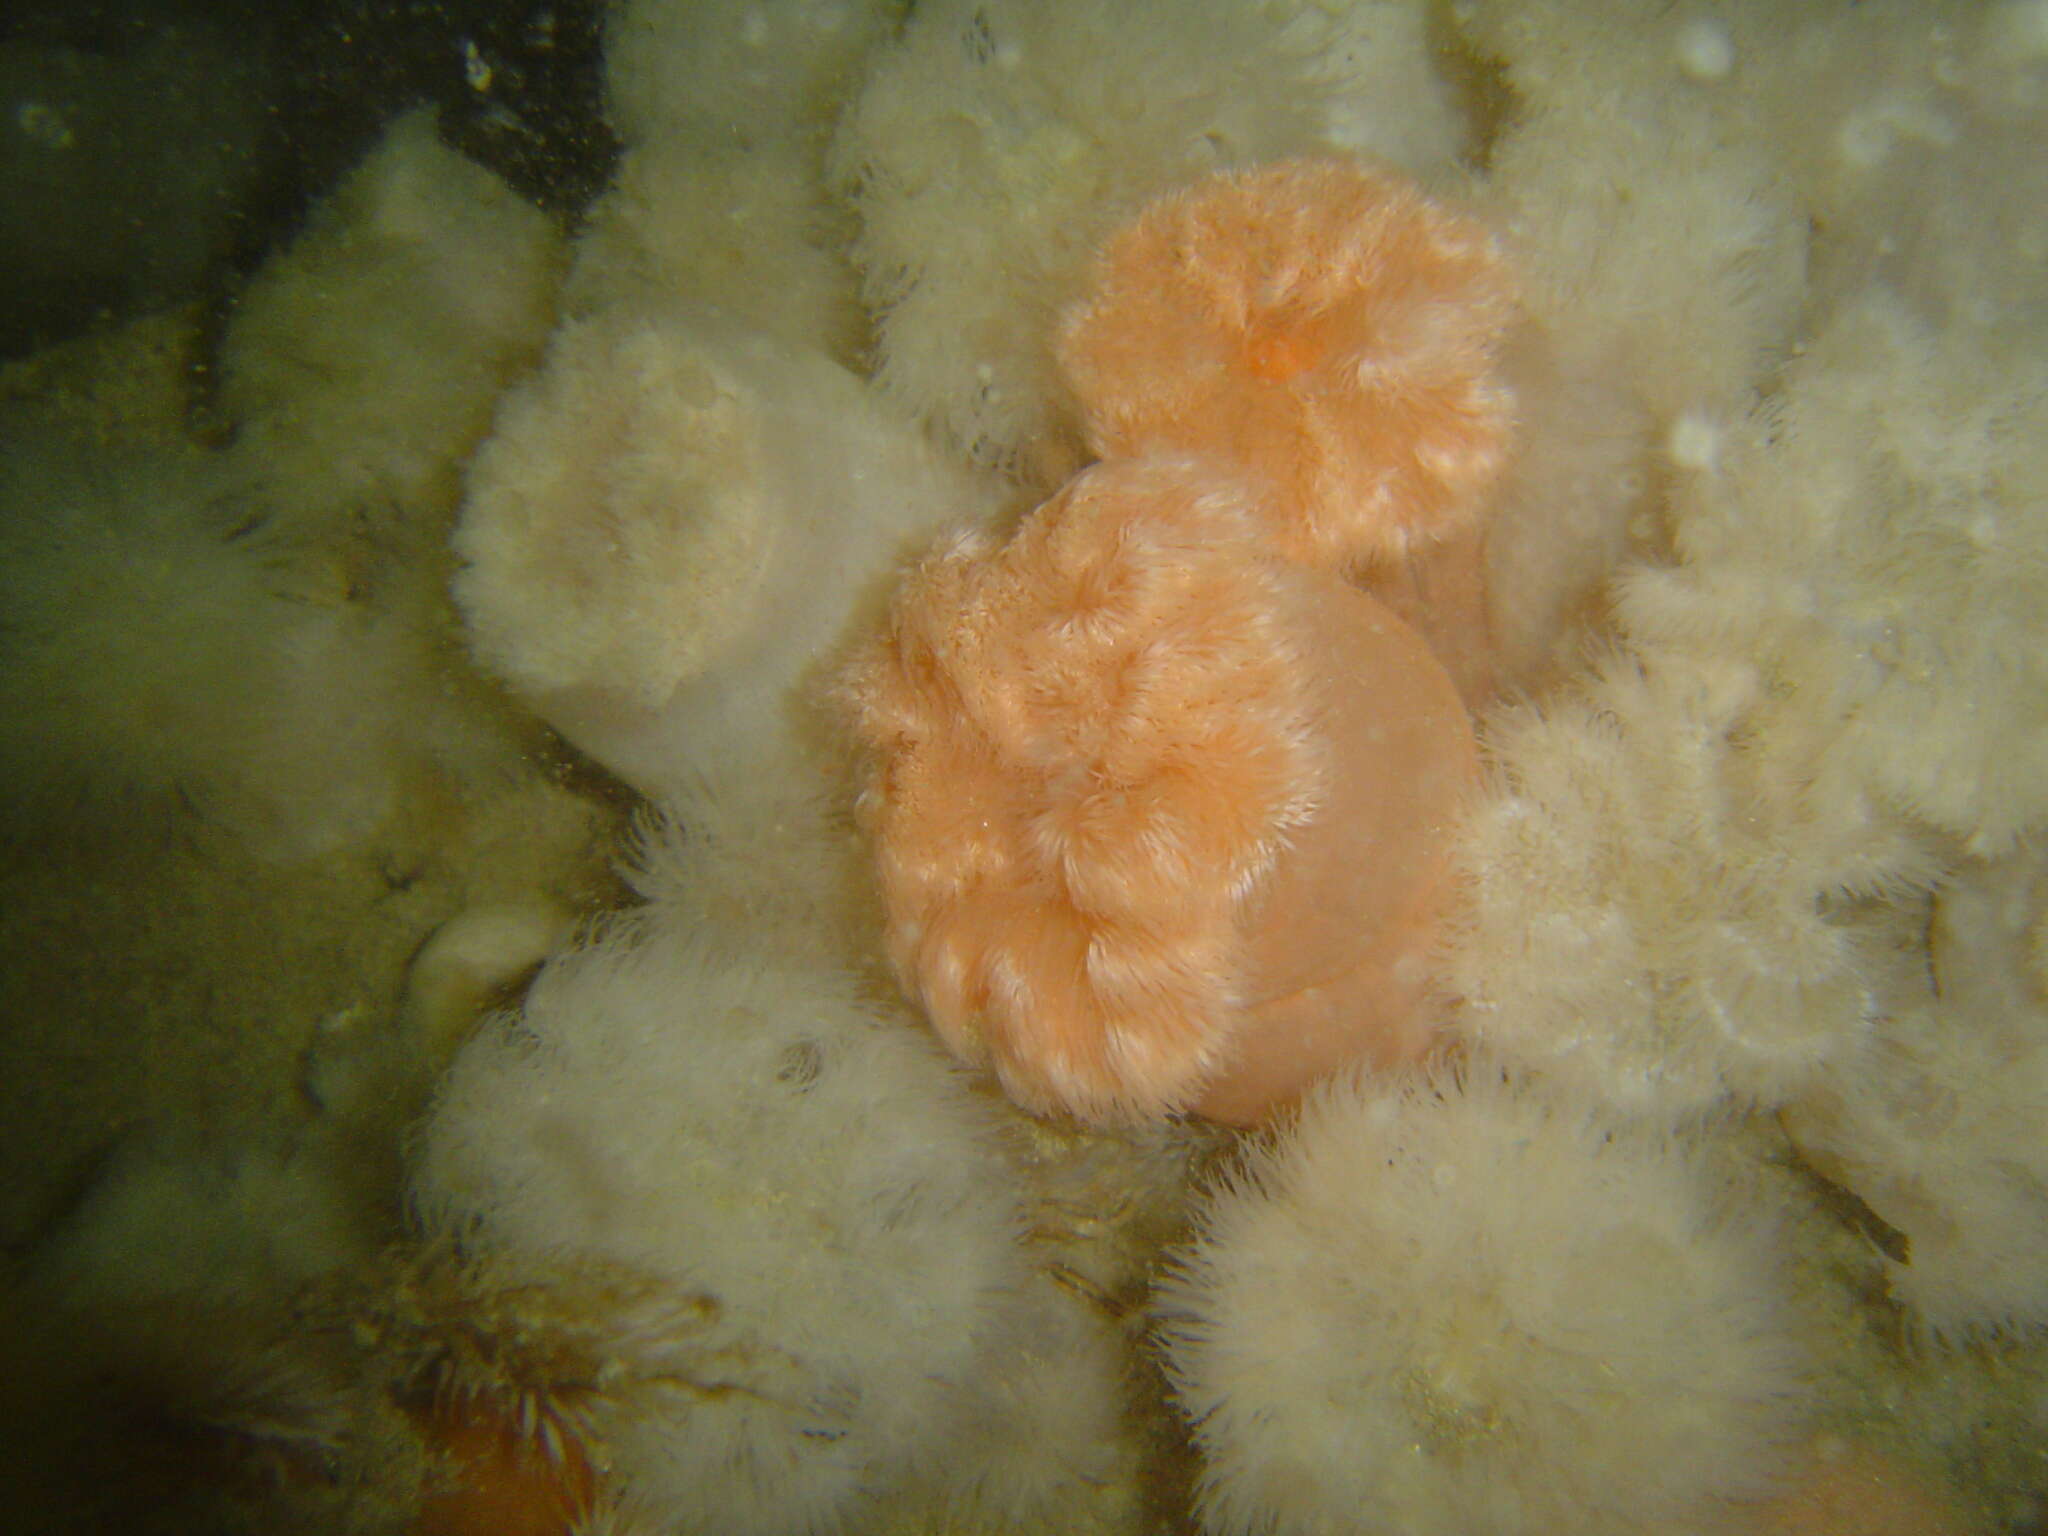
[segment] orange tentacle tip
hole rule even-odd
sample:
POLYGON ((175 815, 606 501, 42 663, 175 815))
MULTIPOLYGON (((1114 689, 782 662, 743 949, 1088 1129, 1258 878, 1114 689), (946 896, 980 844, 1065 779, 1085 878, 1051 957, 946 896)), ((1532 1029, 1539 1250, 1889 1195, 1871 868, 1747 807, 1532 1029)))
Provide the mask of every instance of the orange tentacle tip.
POLYGON ((595 1501, 596 1474, 582 1445, 574 1435, 537 1435, 485 1397, 450 1395, 415 1415, 431 1447, 444 1464, 444 1473, 424 1493, 411 1536, 570 1536, 595 1501))

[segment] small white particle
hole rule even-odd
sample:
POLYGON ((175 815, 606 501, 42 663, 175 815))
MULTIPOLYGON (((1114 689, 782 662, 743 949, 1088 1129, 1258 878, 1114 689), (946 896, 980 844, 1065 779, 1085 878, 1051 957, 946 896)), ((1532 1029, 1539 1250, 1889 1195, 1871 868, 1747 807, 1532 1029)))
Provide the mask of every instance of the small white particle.
POLYGON ((1697 18, 1682 24, 1674 38, 1674 55, 1680 71, 1687 77, 1696 81, 1709 82, 1721 80, 1731 72, 1735 62, 1734 44, 1725 26, 1711 19, 1697 18))
POLYGON ((1688 411, 1680 414, 1672 423, 1667 442, 1667 452, 1672 462, 1681 469, 1698 472, 1711 472, 1716 466, 1721 448, 1722 432, 1716 424, 1699 412, 1688 411))

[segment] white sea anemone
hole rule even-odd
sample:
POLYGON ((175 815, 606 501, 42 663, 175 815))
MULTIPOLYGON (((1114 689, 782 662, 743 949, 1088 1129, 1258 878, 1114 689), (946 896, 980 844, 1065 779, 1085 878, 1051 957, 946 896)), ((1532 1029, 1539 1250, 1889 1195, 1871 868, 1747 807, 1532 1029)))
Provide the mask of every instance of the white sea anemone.
POLYGON ((289 248, 262 267, 230 319, 219 357, 221 408, 238 429, 238 448, 299 498, 285 510, 296 522, 338 536, 367 514, 403 526, 394 509, 437 530, 458 489, 459 462, 487 428, 496 395, 538 352, 553 318, 553 297, 562 267, 561 241, 549 220, 492 174, 438 141, 432 111, 419 109, 395 119, 375 149, 312 214, 289 248))
POLYGON ((612 303, 673 299, 716 305, 755 328, 852 363, 864 342, 865 324, 845 247, 849 222, 826 188, 822 161, 829 130, 867 55, 900 20, 904 0, 619 0, 607 16, 605 78, 608 117, 624 144, 613 184, 589 211, 564 299, 570 314, 591 314, 612 303))
POLYGON ((360 848, 392 826, 413 793, 435 786, 484 784, 513 766, 518 748, 475 684, 450 668, 435 635, 437 593, 426 570, 347 571, 286 527, 293 514, 224 456, 190 451, 111 451, 32 418, 0 425, 0 732, 0 771, 9 786, 0 821, 10 834, 117 841, 182 810, 211 835, 224 835, 270 861, 294 862, 360 848))
POLYGON ((1210 170, 1255 163, 1312 147, 1331 82, 1314 69, 1302 8, 1276 0, 1196 8, 1164 0, 1100 0, 947 0, 917 7, 899 42, 880 52, 831 149, 833 174, 855 200, 862 224, 853 249, 868 301, 879 315, 878 380, 884 389, 982 461, 1038 476, 1070 449, 1071 428, 1052 358, 1052 325, 1062 305, 1077 296, 1097 240, 1146 199, 1210 170))
POLYGON ((506 397, 493 435, 473 461, 455 548, 466 563, 455 584, 475 652, 571 740, 643 791, 658 797, 718 761, 791 774, 813 751, 795 692, 818 671, 863 603, 880 606, 882 579, 941 522, 985 510, 987 493, 932 454, 921 437, 839 366, 701 312, 615 308, 559 330, 540 373, 506 397))
POLYGON ((2048 994, 2030 968, 2036 930, 2048 905, 2048 863, 2030 849, 1996 864, 1965 866, 1942 888, 1934 902, 1928 967, 1892 998, 1867 1048, 1839 1063, 1784 1113, 1784 1124, 1807 1159, 1853 1191, 1904 1240, 1883 1256, 1890 1289, 1925 1331, 1945 1341, 2038 1330, 2048 1325, 2048 1148, 2038 1130, 2048 1112, 2048 994))
POLYGON ((591 1287, 583 1336, 611 1364, 581 1408, 621 1488, 679 1530, 783 1535, 828 1529, 864 1499, 913 1477, 949 1438, 954 1400, 978 1371, 986 1327, 1020 1278, 1015 1200, 980 1113, 961 1082, 916 1033, 877 1016, 847 975, 735 950, 657 923, 614 932, 547 965, 520 1012, 488 1023, 456 1059, 426 1130, 415 1170, 414 1198, 427 1230, 477 1257, 500 1284, 523 1267, 543 1285, 571 1263, 627 1279, 591 1287))
POLYGON ((1670 649, 1610 659, 1574 689, 1542 705, 1501 712, 1490 722, 1488 791, 1471 810, 1462 848, 1467 887, 1446 958, 1446 976, 1462 1000, 1457 1029, 1587 1101, 1667 1125, 1734 1104, 1778 1105, 1867 1033, 1887 967, 1886 950, 1840 893, 1871 888, 1910 864, 1910 852, 1826 762, 1829 720, 1806 702, 1771 698, 1753 664, 1670 649))
POLYGON ((737 148, 724 139, 706 143, 699 137, 652 141, 622 155, 611 186, 588 211, 563 294, 564 311, 573 318, 595 315, 613 306, 643 308, 687 297, 693 304, 713 305, 793 346, 824 350, 845 363, 857 358, 866 332, 855 273, 844 255, 811 147, 777 141, 737 148))
POLYGON ((1612 1130, 1594 1115, 1529 1097, 1477 1064, 1456 1075, 1334 1085, 1310 1099, 1295 1133, 1250 1158, 1211 1198, 1194 1243, 1160 1291, 1168 1365, 1204 1458, 1199 1505, 1208 1532, 1386 1531, 1410 1536, 1692 1531, 1724 1503, 1763 1492, 1798 1413, 1801 1385, 1769 1222, 1719 1200, 1700 1158, 1679 1145, 1612 1130))
POLYGON ((2048 1320, 2048 1163, 2039 1128, 2048 1109, 2048 1036, 2037 1012, 2030 1031, 1982 1032, 1952 1010, 1924 1006, 1888 1019, 1869 1047, 1786 1110, 1787 1127, 1805 1157, 1854 1193, 1905 1241, 1884 1259, 1889 1287, 1922 1329, 1944 1341, 2040 1329, 2048 1320))

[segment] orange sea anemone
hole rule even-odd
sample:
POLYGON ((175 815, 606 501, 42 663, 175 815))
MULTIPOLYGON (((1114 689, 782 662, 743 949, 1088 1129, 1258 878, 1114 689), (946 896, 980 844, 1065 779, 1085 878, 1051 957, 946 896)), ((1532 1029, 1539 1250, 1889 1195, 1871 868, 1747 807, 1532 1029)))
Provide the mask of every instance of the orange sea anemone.
POLYGON ((1339 159, 1293 161, 1215 177, 1152 204, 1103 247, 1089 295, 1066 313, 1058 340, 1059 358, 1082 412, 1090 447, 1104 458, 1164 451, 1215 455, 1271 483, 1281 551, 1296 559, 1355 570, 1472 526, 1507 463, 1514 411, 1496 356, 1516 305, 1507 269, 1484 225, 1431 199, 1399 174, 1339 159))
POLYGON ((1406 1060, 1427 1043, 1416 1009, 1445 855, 1445 821, 1477 767, 1469 720, 1447 676, 1412 630, 1339 578, 1263 554, 1257 496, 1190 460, 1110 460, 1084 473, 1028 518, 1009 544, 964 532, 927 559, 896 596, 885 632, 850 674, 846 696, 872 758, 861 810, 877 844, 892 959, 950 1047, 967 1059, 992 1062, 1010 1095, 1028 1107, 1111 1121, 1187 1108, 1247 1123, 1338 1063, 1359 1055, 1406 1060))

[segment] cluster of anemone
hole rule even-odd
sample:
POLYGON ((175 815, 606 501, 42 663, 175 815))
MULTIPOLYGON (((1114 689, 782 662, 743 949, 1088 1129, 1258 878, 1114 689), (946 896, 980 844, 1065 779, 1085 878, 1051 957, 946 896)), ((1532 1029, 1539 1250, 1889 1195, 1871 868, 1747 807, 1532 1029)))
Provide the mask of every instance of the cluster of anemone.
MULTIPOLYGON (((432 1533, 1136 1529, 1161 1517, 1136 1442, 1186 1457, 1187 1522, 1221 1533, 1961 1530, 1929 1471, 1970 1467, 1978 1527, 2025 1525, 1972 1401, 1986 1374, 2025 1383, 2047 1318, 2048 652, 2037 640, 2048 539, 2048 373, 2040 344, 2048 0, 2010 0, 1930 29, 1899 6, 1717 6, 1659 20, 1620 0, 1118 0, 612 0, 604 100, 621 156, 573 242, 409 112, 233 306, 214 363, 223 441, 127 422, 117 401, 14 400, 0 424, 8 836, 113 850, 163 821, 291 874, 355 870, 378 914, 342 956, 357 1003, 317 1019, 290 1108, 251 1104, 236 1157, 155 1134, 114 1149, 11 1287, 9 1312, 58 1320, 20 1356, 13 1469, 114 1466, 127 1435, 375 1527, 432 1533), (567 852, 629 788, 649 802, 634 912, 571 932, 574 910, 624 891, 567 852), (454 589, 474 659, 618 784, 610 795, 447 662, 439 576, 461 481, 454 589), (415 1243, 383 1265, 400 1139, 434 1077, 439 1095, 406 1150, 415 1243), (825 696, 834 685, 868 755, 857 830, 825 696), (1200 1192, 1187 1168, 1229 1138, 1175 1123, 1183 1113, 1259 1128, 1200 1192), (923 1038, 922 1023, 1029 1112, 1009 1113, 923 1038), (1452 199, 1331 145, 1383 152, 1452 199), (877 984, 886 957, 925 1020, 877 984)), ((149 1007, 297 1028, 333 973, 293 960, 309 984, 149 1007)), ((82 943, 119 921, 96 876, 72 901, 82 943)))
MULTIPOLYGON (((1282 1121, 1211 1197, 1160 1293, 1161 1350, 1203 1460, 1197 1507, 1206 1530, 1692 1528, 1779 1517, 1767 1496, 1827 1475, 1803 1443, 1817 1410, 1776 1221, 1738 1214, 1735 1191, 1759 1181, 1696 1117, 1785 1098, 1861 1027, 1886 972, 1870 936, 1742 871, 1674 886, 1673 871, 1712 863, 1604 853, 1644 818, 1583 841, 1579 865, 1542 834, 1542 777, 1481 788, 1471 718, 1493 676, 1485 543, 1515 434, 1502 354, 1517 296, 1486 228, 1385 171, 1328 158, 1218 175, 1152 203, 1102 246, 1088 291, 1064 313, 1054 350, 1092 463, 1003 537, 981 528, 946 541, 911 574, 842 691, 870 757, 860 810, 876 849, 891 961, 944 1040, 1031 1110, 1105 1122, 1192 1112, 1238 1125, 1282 1121), (1658 929, 1702 957, 1692 991, 1646 1015, 1634 985, 1650 940, 1628 924, 1665 898, 1680 920, 1658 929), (1540 907, 1582 874, 1599 909, 1580 924, 1540 907), (1551 1014, 1529 971, 1563 985, 1551 1014)), ((1736 678, 1715 692, 1654 647, 1599 668, 1585 707, 1634 691, 1698 728, 1644 735, 1641 795, 1671 808, 1740 797, 1775 827, 1814 819, 1776 760, 1719 758, 1717 717, 1751 707, 1736 678)), ((1502 714, 1495 763, 1549 765, 1589 797, 1617 782, 1607 766, 1522 751, 1544 716, 1502 714)), ((1666 830, 1718 847, 1743 846, 1712 818, 1666 830)))
POLYGON ((1102 247, 1087 293, 1060 322, 1057 351, 1095 461, 1003 538, 973 531, 949 541, 914 570, 843 689, 869 758, 862 813, 876 840, 894 964, 956 1053, 990 1063, 1020 1103, 1106 1122, 1193 1109, 1229 1122, 1253 1122, 1347 1059, 1413 1060, 1428 1044, 1418 1009, 1453 814, 1477 767, 1467 706, 1433 645, 1395 610, 1420 567, 1475 558, 1471 539, 1507 462, 1513 415, 1498 356, 1514 310, 1508 271, 1484 228, 1390 172, 1332 157, 1215 176, 1152 203, 1102 247))

